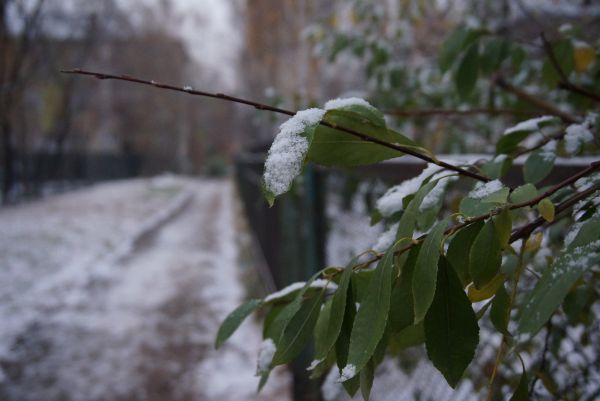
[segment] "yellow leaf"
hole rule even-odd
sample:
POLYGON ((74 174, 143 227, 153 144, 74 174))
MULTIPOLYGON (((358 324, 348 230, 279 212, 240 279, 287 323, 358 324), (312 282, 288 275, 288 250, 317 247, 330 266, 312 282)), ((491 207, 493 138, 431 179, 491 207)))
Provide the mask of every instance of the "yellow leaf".
POLYGON ((527 241, 525 245, 525 251, 529 252, 533 252, 537 251, 540 247, 543 239, 543 233, 541 232, 537 232, 537 233, 530 237, 527 241))
POLYGON ((473 303, 482 301, 491 298, 496 292, 500 286, 504 283, 505 279, 504 275, 499 274, 486 284, 480 289, 478 289, 473 285, 469 286, 468 291, 468 296, 469 300, 473 303))
POLYGON ((554 221, 555 215, 555 209, 554 205, 550 199, 549 198, 545 198, 541 201, 540 201, 537 207, 539 212, 546 221, 550 222, 554 221))
POLYGON ((574 49, 574 53, 575 65, 577 72, 582 72, 587 70, 589 66, 593 63, 596 57, 596 51, 592 47, 585 43, 577 43, 574 49))

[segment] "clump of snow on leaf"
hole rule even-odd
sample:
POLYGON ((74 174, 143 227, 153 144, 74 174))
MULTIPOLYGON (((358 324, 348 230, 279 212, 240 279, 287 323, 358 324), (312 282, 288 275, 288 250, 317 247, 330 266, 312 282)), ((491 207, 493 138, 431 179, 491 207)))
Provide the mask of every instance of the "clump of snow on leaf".
POLYGON ((374 109, 374 108, 370 103, 365 100, 361 98, 355 97, 350 97, 348 98, 338 98, 327 101, 325 105, 325 110, 330 110, 339 109, 352 106, 362 106, 374 109))
POLYGON ((545 161, 550 162, 554 161, 556 158, 556 150, 557 144, 555 140, 551 140, 553 141, 550 141, 542 147, 540 155, 545 161))
POLYGON ((303 134, 306 128, 318 124, 326 111, 316 108, 298 111, 294 116, 282 124, 278 133, 270 149, 265 164, 265 169, 263 177, 266 189, 276 196, 282 194, 288 190, 294 178, 300 173, 303 162, 309 146, 309 140, 303 134))
POLYGON ((591 113, 582 124, 572 124, 567 127, 564 139, 565 149, 566 152, 571 155, 576 154, 580 150, 581 146, 594 140, 594 137, 591 131, 594 119, 597 118, 595 114, 591 113))
POLYGON ((339 381, 342 382, 346 381, 352 378, 356 375, 356 366, 352 364, 348 364, 342 369, 339 381))
MULTIPOLYGON (((283 298, 288 295, 294 292, 303 288, 307 284, 304 282, 296 282, 289 285, 278 291, 268 295, 264 300, 264 302, 268 302, 283 298)), ((335 291, 337 288, 337 284, 328 280, 320 279, 316 279, 310 283, 309 288, 327 288, 328 290, 335 291)))
POLYGON ((480 199, 485 197, 499 190, 503 187, 502 183, 498 179, 491 181, 484 184, 480 183, 476 184, 475 188, 468 194, 468 197, 474 199, 480 199))
POLYGON ((540 129, 540 124, 542 124, 556 120, 556 117, 552 116, 543 116, 523 121, 514 126, 509 128, 504 131, 504 135, 511 134, 515 132, 528 131, 534 131, 540 129))
POLYGON ((272 360, 274 355, 276 351, 276 346, 273 340, 268 338, 262 342, 260 347, 259 352, 257 363, 257 374, 265 373, 265 372, 269 371, 272 360))

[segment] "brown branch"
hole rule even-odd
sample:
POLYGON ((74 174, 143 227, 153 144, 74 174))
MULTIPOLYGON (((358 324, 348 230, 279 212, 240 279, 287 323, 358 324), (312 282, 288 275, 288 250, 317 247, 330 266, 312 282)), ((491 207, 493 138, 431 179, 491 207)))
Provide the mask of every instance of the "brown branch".
MULTIPOLYGON (((158 88, 181 92, 194 95, 219 99, 251 106, 257 109, 283 114, 291 116, 296 115, 295 111, 279 108, 253 101, 219 93, 212 93, 151 81, 125 75, 117 75, 73 69, 60 71, 66 74, 73 74, 93 76, 98 79, 108 79, 124 81, 157 87, 158 88)), ((320 124, 348 134, 358 138, 364 141, 374 143, 420 159, 439 166, 445 169, 453 171, 463 176, 469 177, 484 182, 490 182, 490 178, 468 170, 455 166, 420 153, 413 148, 397 144, 384 141, 372 136, 344 127, 333 124, 326 121, 321 121, 320 124)))
MULTIPOLYGON (((565 201, 561 203, 555 207, 555 214, 558 214, 565 210, 569 208, 578 202, 586 198, 596 191, 600 190, 600 184, 596 184, 591 187, 581 192, 577 193, 565 201)), ((511 243, 517 240, 528 236, 536 229, 546 223, 546 219, 540 217, 535 220, 522 227, 521 227, 513 232, 510 238, 511 243)))
POLYGON ((498 115, 534 115, 538 113, 528 111, 512 109, 477 108, 465 110, 434 108, 433 108, 432 109, 410 110, 396 110, 384 111, 384 114, 402 117, 417 117, 440 116, 470 116, 479 114, 498 115))
POLYGON ((555 70, 559 75, 561 79, 558 84, 558 87, 587 97, 592 99, 596 101, 600 101, 600 95, 582 87, 571 82, 566 74, 562 68, 553 50, 552 46, 545 36, 545 35, 542 31, 541 37, 545 51, 552 65, 555 70))
POLYGON ((567 123, 577 123, 578 119, 574 116, 561 110, 554 105, 531 94, 507 81, 502 76, 498 75, 495 79, 494 82, 503 89, 512 93, 523 100, 535 106, 549 114, 557 116, 567 123))
MULTIPOLYGON (((512 210, 535 205, 544 199, 552 195, 561 189, 572 184, 582 177, 586 176, 600 168, 600 160, 597 160, 581 171, 553 186, 549 189, 538 196, 526 201, 520 203, 512 204, 507 208, 512 210)), ((511 235, 509 243, 512 243, 519 239, 529 236, 537 228, 547 222, 541 217, 514 231, 511 235)), ((502 208, 493 210, 488 213, 482 215, 467 219, 463 222, 445 230, 444 235, 449 236, 463 228, 476 222, 483 221, 500 213, 502 208)), ((555 213, 557 214, 583 199, 600 188, 600 184, 596 184, 588 189, 574 195, 570 198, 555 207, 555 213)), ((396 251, 395 254, 398 256, 411 249, 422 242, 427 236, 423 235, 408 245, 396 251)), ((359 264, 359 268, 365 267, 377 261, 382 258, 383 254, 378 254, 372 259, 359 264)))

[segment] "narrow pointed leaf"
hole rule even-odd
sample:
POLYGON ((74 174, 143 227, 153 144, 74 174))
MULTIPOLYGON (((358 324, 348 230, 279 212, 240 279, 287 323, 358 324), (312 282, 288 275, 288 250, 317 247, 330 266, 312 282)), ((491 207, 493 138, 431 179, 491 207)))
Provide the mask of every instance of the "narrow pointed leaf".
POLYGON ((455 78, 455 82, 458 93, 461 99, 467 99, 475 87, 478 76, 479 66, 479 58, 478 43, 472 44, 463 57, 458 67, 455 78))
POLYGON ((455 388, 467 367, 473 358, 479 341, 479 329, 476 316, 458 278, 445 258, 441 258, 438 273, 438 282, 434 300, 424 320, 426 346, 428 356, 435 366, 444 376, 449 385, 455 388))
POLYGON ((479 289, 472 285, 468 289, 468 296, 469 300, 473 303, 482 301, 493 297, 496 293, 498 289, 505 281, 505 277, 501 274, 499 274, 486 284, 479 289))
POLYGON ((508 326, 510 314, 510 303, 509 296, 503 284, 498 289, 492 303, 490 314, 490 318, 494 326, 497 330, 505 335, 509 335, 508 330, 508 326))
POLYGON ((322 346, 316 349, 315 358, 316 360, 323 359, 329 354, 329 352, 336 342, 341 330, 345 311, 349 285, 350 283, 353 272, 353 268, 357 260, 355 257, 346 267, 342 275, 337 289, 331 301, 331 313, 325 328, 323 341, 321 342, 322 346))
POLYGON ((450 242, 447 252, 447 258, 454 269, 463 285, 466 286, 471 280, 469 269, 469 257, 471 248, 474 241, 484 224, 483 222, 479 221, 462 229, 454 235, 453 239, 450 242))
POLYGON ((375 365, 372 358, 366 365, 364 369, 360 373, 360 383, 361 393, 365 401, 369 401, 371 391, 373 383, 374 377, 375 365))
POLYGON ((600 262, 600 242, 599 240, 565 251, 556 259, 551 267, 546 270, 532 291, 526 297, 525 304, 518 323, 518 332, 536 334, 560 305, 571 288, 586 270, 600 262))
POLYGON ((501 213, 496 216, 493 221, 497 232, 499 241, 502 248, 504 249, 508 247, 511 233, 512 229, 512 218, 510 210, 504 209, 501 213))
POLYGON ((415 323, 420 322, 425 316, 434 298, 437 276, 438 261, 440 256, 440 247, 448 221, 444 220, 435 225, 427 236, 421 247, 416 263, 412 282, 414 306, 415 323))
POLYGON ((359 373, 372 356, 380 340, 384 334, 387 322, 390 304, 391 286, 393 275, 393 268, 394 250, 392 247, 384 256, 378 264, 369 284, 368 291, 363 300, 354 320, 350 340, 347 363, 346 367, 354 367, 354 374, 359 373))
POLYGON ((492 279, 496 276, 501 264, 501 244, 494 223, 491 219, 486 222, 484 226, 478 234, 474 241, 470 251, 469 262, 469 272, 474 283, 477 288, 481 288, 492 279))
POLYGON ((427 195, 435 186, 438 180, 432 180, 420 188, 415 194, 413 198, 405 209, 399 222, 399 226, 396 238, 398 239, 405 238, 412 238, 413 233, 416 225, 417 220, 420 214, 420 207, 424 199, 427 195))
POLYGON ((514 392, 509 401, 529 401, 528 384, 527 372, 523 363, 521 359, 522 367, 523 371, 518 385, 514 392))
POLYGON ((319 314, 321 305, 324 297, 324 290, 303 302, 298 312, 294 315, 285 328, 280 339, 277 344, 277 350, 274 355, 272 365, 274 366, 289 362, 297 356, 302 350, 311 336, 319 314))
POLYGON ((248 316, 261 305, 262 301, 261 300, 253 299, 241 305, 228 315, 221 325, 218 331, 215 342, 215 348, 219 348, 237 329, 245 319, 248 316))
POLYGON ((392 333, 396 333, 413 324, 414 320, 414 307, 412 285, 412 279, 417 257, 421 246, 415 246, 410 251, 407 259, 402 268, 400 276, 395 285, 392 291, 391 297, 390 314, 390 328, 392 333))

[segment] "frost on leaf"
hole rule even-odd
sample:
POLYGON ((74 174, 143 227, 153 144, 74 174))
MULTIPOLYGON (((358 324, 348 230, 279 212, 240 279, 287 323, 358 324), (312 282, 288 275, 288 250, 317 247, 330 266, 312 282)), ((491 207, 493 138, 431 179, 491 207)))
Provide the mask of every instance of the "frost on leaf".
POLYGON ((294 116, 282 124, 276 137, 270 149, 265 164, 265 168, 263 176, 265 189, 275 196, 285 193, 289 188, 294 178, 300 174, 303 162, 309 147, 309 139, 304 134, 306 129, 319 123, 326 111, 316 108, 298 111, 294 116))
POLYGON ((274 355, 276 351, 276 346, 273 340, 267 337, 261 344, 259 351, 258 359, 257 364, 257 375, 264 373, 269 371, 272 360, 274 355))

